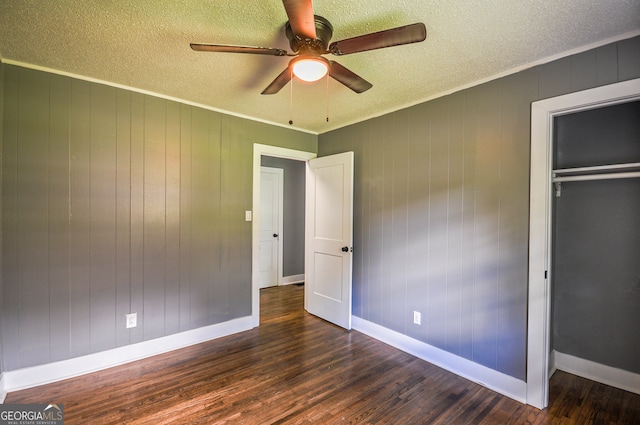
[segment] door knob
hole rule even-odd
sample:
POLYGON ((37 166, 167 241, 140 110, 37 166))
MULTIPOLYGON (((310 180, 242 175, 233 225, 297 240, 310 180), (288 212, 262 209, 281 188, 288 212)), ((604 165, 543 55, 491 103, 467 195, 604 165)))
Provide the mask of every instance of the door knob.
POLYGON ((349 250, 350 249, 346 246, 345 246, 341 248, 342 252, 348 252, 349 250))
POLYGON ((274 238, 277 238, 279 235, 275 233, 273 235, 274 238))

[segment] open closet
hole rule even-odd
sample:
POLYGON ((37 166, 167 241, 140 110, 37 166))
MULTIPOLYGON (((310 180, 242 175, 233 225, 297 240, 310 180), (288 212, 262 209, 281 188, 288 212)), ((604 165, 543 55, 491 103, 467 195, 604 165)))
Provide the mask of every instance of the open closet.
POLYGON ((553 135, 554 141, 552 178, 554 195, 552 201, 551 322, 550 337, 555 363, 559 369, 571 368, 571 362, 586 361, 635 374, 640 374, 640 257, 640 101, 636 100, 554 117, 553 135))

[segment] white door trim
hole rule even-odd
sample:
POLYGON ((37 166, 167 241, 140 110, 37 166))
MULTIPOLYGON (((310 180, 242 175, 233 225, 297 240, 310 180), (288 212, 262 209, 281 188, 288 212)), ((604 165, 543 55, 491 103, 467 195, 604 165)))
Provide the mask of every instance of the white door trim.
POLYGON ((317 157, 317 153, 302 151, 255 143, 253 149, 253 193, 252 210, 253 210, 252 233, 252 323, 254 327, 259 326, 260 316, 260 292, 257 269, 259 270, 259 236, 260 231, 259 222, 260 213, 259 209, 260 203, 261 158, 263 155, 301 161, 306 161, 317 157))
POLYGON ((640 99, 640 79, 627 81, 569 94, 532 103, 531 122, 530 218, 529 259, 527 378, 527 403, 541 409, 548 405, 550 337, 551 265, 551 223, 552 189, 551 176, 553 164, 553 125, 554 117, 584 110, 640 99))

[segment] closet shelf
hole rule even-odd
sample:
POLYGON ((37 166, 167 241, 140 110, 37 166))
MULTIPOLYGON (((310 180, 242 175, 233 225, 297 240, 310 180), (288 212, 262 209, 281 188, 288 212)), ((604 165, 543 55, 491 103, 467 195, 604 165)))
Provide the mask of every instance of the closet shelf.
POLYGON ((555 193, 556 197, 560 197, 562 192, 561 182, 584 181, 602 180, 613 179, 640 178, 640 163, 626 163, 622 164, 617 164, 597 166, 560 169, 552 170, 552 181, 555 187, 555 193))
POLYGON ((552 180, 554 183, 558 182, 577 181, 600 180, 610 179, 633 178, 640 177, 640 162, 632 163, 617 164, 597 166, 561 169, 556 169, 552 171, 552 180))

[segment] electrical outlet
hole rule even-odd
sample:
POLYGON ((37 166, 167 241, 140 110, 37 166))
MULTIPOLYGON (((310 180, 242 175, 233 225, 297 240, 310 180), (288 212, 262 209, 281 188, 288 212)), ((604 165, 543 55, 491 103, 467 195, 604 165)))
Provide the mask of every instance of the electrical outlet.
POLYGON ((414 311, 413 313, 414 317, 413 322, 417 325, 421 325, 421 313, 417 311, 414 311))
POLYGON ((132 328, 137 326, 137 313, 130 313, 132 314, 127 314, 125 315, 126 319, 126 328, 132 328))

